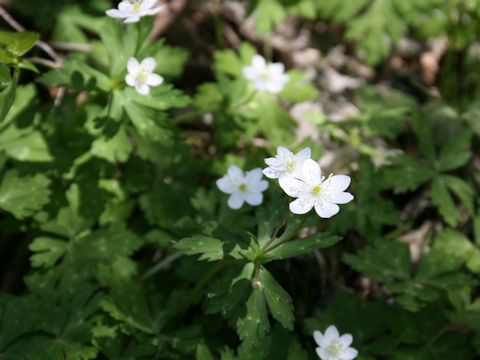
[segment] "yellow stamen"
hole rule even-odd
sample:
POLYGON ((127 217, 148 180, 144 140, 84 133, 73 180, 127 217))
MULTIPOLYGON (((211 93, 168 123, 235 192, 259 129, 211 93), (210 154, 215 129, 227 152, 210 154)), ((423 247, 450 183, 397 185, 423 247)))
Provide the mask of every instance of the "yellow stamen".
POLYGON ((313 192, 316 196, 317 195, 319 194, 321 190, 321 186, 318 185, 313 188, 313 192))
POLYGON ((137 3, 134 4, 133 9, 135 13, 139 13, 141 10, 141 4, 137 2, 137 3))
POLYGON ((287 166, 288 170, 293 171, 295 169, 296 165, 296 161, 294 160, 290 161, 287 164, 287 166))
POLYGON ((245 191, 247 188, 246 184, 241 184, 239 187, 239 188, 241 191, 245 191))
POLYGON ((341 351, 343 347, 341 343, 337 340, 336 339, 331 342, 327 349, 327 353, 330 355, 338 355, 340 351, 341 351))
POLYGON ((145 83, 147 81, 149 74, 149 72, 144 69, 141 69, 137 72, 136 77, 139 82, 145 83))

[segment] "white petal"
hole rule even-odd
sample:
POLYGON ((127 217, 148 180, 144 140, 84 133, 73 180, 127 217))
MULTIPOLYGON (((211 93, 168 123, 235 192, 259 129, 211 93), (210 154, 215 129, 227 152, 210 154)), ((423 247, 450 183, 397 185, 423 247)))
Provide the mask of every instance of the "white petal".
POLYGON ((268 158, 264 159, 264 162, 269 166, 276 167, 274 166, 279 166, 279 162, 278 162, 277 158, 273 157, 268 158))
POLYGON ((257 77, 257 73, 254 68, 250 66, 247 66, 242 69, 242 71, 243 75, 249 80, 253 80, 257 77))
POLYGON ((352 335, 347 333, 347 334, 342 335, 339 340, 340 342, 344 347, 344 348, 348 348, 352 343, 353 341, 353 337, 352 335))
POLYGON ((337 193, 333 193, 328 196, 328 201, 333 203, 340 204, 344 204, 348 203, 354 199, 354 197, 351 193, 345 192, 341 192, 337 193))
POLYGON ((231 181, 234 185, 239 185, 245 180, 243 172, 239 167, 235 165, 231 165, 228 170, 227 173, 231 181))
POLYGON ((134 23, 139 21, 140 19, 141 18, 137 15, 133 15, 129 16, 125 21, 124 19, 124 23, 134 23))
POLYGON ((280 76, 278 80, 280 82, 284 85, 290 81, 290 77, 287 75, 284 74, 280 76))
POLYGON ((155 69, 156 65, 156 62, 154 58, 152 57, 146 57, 140 64, 140 66, 144 69, 150 72, 151 72, 155 69))
POLYGON ((334 325, 330 325, 326 330, 324 335, 324 339, 326 342, 326 344, 330 344, 331 341, 339 338, 339 334, 338 330, 334 325))
POLYGON ((118 4, 118 9, 123 12, 126 13, 132 13, 133 11, 133 5, 131 4, 127 1, 123 1, 118 4))
POLYGON ((263 200, 263 194, 259 192, 247 192, 246 197, 246 202, 249 204, 253 206, 257 206, 261 204, 263 200))
POLYGON ((282 74, 283 74, 285 69, 283 63, 272 63, 270 64, 269 65, 269 69, 274 76, 277 77, 282 74))
POLYGON ((124 18, 129 16, 129 14, 124 12, 120 10, 115 9, 111 9, 106 11, 106 15, 113 18, 124 18))
POLYGON ((129 73, 134 74, 139 71, 140 65, 137 59, 133 57, 130 57, 127 63, 127 69, 129 73))
POLYGON ((229 198, 227 203, 229 207, 233 209, 237 209, 241 208, 245 200, 245 196, 241 193, 237 192, 234 192, 229 198))
POLYGON ((318 163, 310 159, 306 159, 302 165, 301 172, 307 183, 314 184, 319 183, 321 178, 321 171, 320 167, 318 163))
POLYGON ((145 10, 151 9, 157 2, 157 0, 143 0, 142 3, 142 8, 145 10))
POLYGON ((164 6, 155 7, 157 8, 147 10, 146 13, 148 15, 154 15, 158 13, 165 8, 166 5, 162 5, 164 6))
POLYGON ((249 185, 249 187, 252 191, 261 192, 265 191, 268 188, 269 184, 266 180, 261 180, 249 185))
POLYGON ((311 149, 308 147, 307 147, 295 154, 295 157, 298 163, 301 164, 306 160, 311 158, 311 149))
POLYGON ((358 351, 355 349, 350 347, 346 349, 340 354, 339 355, 339 359, 342 360, 352 360, 358 356, 358 351))
POLYGON ((246 179, 249 183, 252 182, 258 182, 262 177, 262 169, 260 168, 256 168, 247 172, 246 173, 246 179))
POLYGON ((294 214, 305 214, 309 212, 313 207, 314 206, 314 202, 313 198, 309 197, 302 197, 297 199, 290 203, 289 207, 291 212, 294 214))
POLYGON ((321 344, 321 342, 323 338, 323 334, 319 331, 314 331, 313 336, 316 343, 316 344, 320 346, 321 344))
POLYGON ((292 176, 284 176, 279 178, 279 183, 280 187, 284 190, 286 194, 292 197, 297 197, 302 196, 305 192, 305 182, 300 179, 297 178, 292 176))
POLYGON ((292 156, 292 152, 288 149, 282 146, 279 146, 277 149, 277 153, 278 157, 283 158, 288 158, 291 154, 292 156))
POLYGON ((163 79, 160 75, 152 73, 153 74, 149 74, 146 81, 146 84, 150 86, 157 86, 163 83, 163 79))
POLYGON ((316 350, 317 355, 323 360, 331 360, 331 357, 326 352, 323 348, 317 347, 316 350))
POLYGON ((267 178, 274 179, 278 178, 280 173, 277 171, 269 167, 263 170, 263 173, 267 178))
POLYGON ((138 93, 142 95, 148 95, 150 91, 150 89, 148 85, 144 83, 140 83, 136 84, 135 88, 138 93))
POLYGON ((275 81, 268 81, 270 82, 266 83, 266 90, 272 93, 278 93, 282 91, 283 89, 283 84, 279 82, 275 81))
POLYGON ((266 62, 264 58, 260 55, 256 55, 252 57, 252 62, 251 62, 254 69, 259 70, 263 70, 266 66, 266 62))
POLYGON ((125 77, 125 82, 126 80, 127 85, 132 86, 132 87, 135 86, 136 82, 136 80, 135 76, 131 74, 127 74, 125 77))
POLYGON ((329 192, 340 192, 346 190, 350 184, 351 179, 349 176, 345 175, 337 175, 329 177, 327 180, 325 180, 322 186, 327 187, 329 192))
POLYGON ((315 202, 315 210, 318 215, 322 218, 329 218, 335 215, 339 212, 339 206, 335 204, 326 201, 318 202, 319 201, 315 202))
POLYGON ((232 194, 236 189, 236 188, 231 182, 228 176, 224 176, 216 181, 216 184, 217 186, 220 190, 221 191, 228 194, 232 194))
POLYGON ((259 91, 263 91, 267 90, 267 83, 262 79, 254 79, 254 81, 253 85, 255 89, 259 91))

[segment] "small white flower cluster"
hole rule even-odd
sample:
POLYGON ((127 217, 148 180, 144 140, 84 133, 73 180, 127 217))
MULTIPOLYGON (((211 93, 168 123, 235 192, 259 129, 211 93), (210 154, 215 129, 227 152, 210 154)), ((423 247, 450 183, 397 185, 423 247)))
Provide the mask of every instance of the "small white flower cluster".
POLYGON ((278 93, 282 91, 285 84, 289 82, 290 79, 288 75, 284 74, 284 65, 281 63, 267 63, 265 59, 260 55, 255 55, 252 59, 251 66, 247 66, 243 68, 243 73, 246 78, 252 82, 255 89, 259 91, 264 91, 272 93, 278 93))
POLYGON ((130 86, 135 87, 136 91, 142 95, 147 95, 150 91, 150 86, 157 86, 163 83, 163 78, 159 75, 152 72, 156 66, 156 61, 151 57, 146 57, 143 61, 139 63, 138 60, 132 57, 128 60, 127 67, 128 73, 125 77, 126 84, 130 86))
POLYGON ((262 169, 259 167, 245 173, 237 166, 231 165, 228 170, 227 174, 221 178, 217 180, 216 184, 221 191, 231 195, 228 200, 228 206, 233 209, 238 209, 242 207, 245 201, 252 206, 256 206, 261 204, 263 200, 263 196, 262 192, 268 188, 268 183, 266 180, 262 180, 262 169))
POLYGON ((311 154, 310 148, 306 148, 294 155, 294 154, 284 147, 278 147, 277 154, 274 158, 266 158, 265 163, 269 166, 262 171, 268 177, 274 179, 278 178, 279 184, 286 194, 297 199, 290 203, 290 211, 295 214, 305 214, 314 208, 319 217, 326 218, 330 218, 339 212, 339 206, 336 204, 345 204, 354 199, 353 195, 345 191, 348 187, 350 183, 350 177, 345 175, 329 176, 326 180, 322 173, 319 164, 310 158, 311 154))
POLYGON ((152 7, 157 3, 157 0, 122 0, 118 5, 118 9, 111 9, 106 11, 107 15, 114 18, 125 18, 124 23, 131 23, 138 22, 141 17, 145 16, 154 15, 163 9, 165 5, 155 8, 152 7))
MULTIPOLYGON (((314 208, 319 217, 330 218, 339 212, 339 204, 345 204, 354 199, 353 195, 345 191, 350 183, 350 177, 345 175, 330 176, 325 179, 321 172, 320 165, 311 159, 311 151, 308 147, 295 154, 284 147, 279 146, 275 157, 266 158, 265 163, 269 166, 262 171, 267 178, 278 179, 280 186, 288 196, 297 198, 289 204, 290 211, 294 214, 306 214, 314 208)), ((251 205, 260 205, 263 198, 261 192, 267 189, 268 183, 260 178, 262 173, 260 167, 249 172, 244 176, 242 170, 236 166, 232 165, 225 176, 216 181, 218 188, 223 192, 231 195, 227 204, 233 209, 239 209, 245 201, 251 205)))
POLYGON ((316 350, 317 355, 323 360, 352 360, 357 357, 359 351, 349 346, 353 343, 353 338, 351 334, 344 334, 341 337, 338 330, 333 324, 326 329, 325 334, 323 334, 319 331, 315 331, 313 334, 315 342, 318 346, 316 350))

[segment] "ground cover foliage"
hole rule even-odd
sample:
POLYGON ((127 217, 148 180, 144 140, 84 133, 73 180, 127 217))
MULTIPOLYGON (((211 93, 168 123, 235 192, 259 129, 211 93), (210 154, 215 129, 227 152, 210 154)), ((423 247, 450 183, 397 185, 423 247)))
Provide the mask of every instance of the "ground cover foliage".
POLYGON ((1 4, 0 59, 0 359, 90 359, 305 360, 318 358, 312 333, 334 324, 341 333, 350 333, 359 359, 477 359, 480 355, 480 267, 479 48, 480 0, 356 0, 169 1, 163 11, 130 24, 104 14, 118 4, 103 0, 34 2, 30 0, 17 0, 1 4), (347 174, 353 179, 348 190, 356 197, 331 218, 323 219, 313 211, 303 216, 288 212, 290 199, 272 179, 260 205, 231 209, 216 183, 233 164, 245 170, 266 166, 263 159, 275 156, 278 145, 296 152, 310 146, 312 160, 319 160, 324 173, 347 174), (284 62, 289 80, 278 94, 254 90, 243 72, 257 53, 270 61, 284 62), (155 59, 155 71, 164 81, 144 96, 124 82, 130 57, 155 59))

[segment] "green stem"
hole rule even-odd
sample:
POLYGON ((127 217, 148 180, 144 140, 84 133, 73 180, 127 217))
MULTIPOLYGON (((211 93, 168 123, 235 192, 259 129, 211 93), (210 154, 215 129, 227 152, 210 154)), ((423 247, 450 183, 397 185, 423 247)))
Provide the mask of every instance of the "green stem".
POLYGON ((179 316, 182 317, 185 315, 192 303, 210 279, 215 275, 222 269, 227 265, 234 262, 239 261, 235 259, 224 259, 219 262, 212 267, 200 280, 190 292, 186 298, 182 306, 182 310, 180 311, 179 316))
MULTIPOLYGON (((287 211, 283 221, 280 226, 276 229, 269 240, 263 248, 264 249, 268 248, 271 244, 276 238, 276 235, 279 230, 284 226, 287 224, 290 213, 289 205, 287 205, 287 211)), ((290 196, 288 199, 290 205, 291 200, 290 196)))
POLYGON ((142 43, 142 35, 141 26, 141 22, 140 20, 137 24, 138 35, 137 39, 137 43, 135 51, 135 53, 134 57, 136 58, 141 47, 142 43))
POLYGON ((174 124, 178 124, 184 121, 195 117, 201 115, 206 112, 200 110, 196 110, 194 111, 188 112, 184 114, 178 116, 172 119, 172 121, 174 124))
POLYGON ((308 214, 307 216, 305 216, 300 224, 296 227, 295 231, 283 240, 277 244, 269 248, 266 248, 260 252, 259 256, 260 256, 269 252, 280 246, 289 241, 298 234, 298 233, 305 223, 308 218, 308 214))
POLYGON ((229 110, 234 110, 250 102, 257 93, 257 90, 254 89, 251 93, 246 96, 244 100, 241 101, 237 104, 235 104, 229 107, 229 110))
POLYGON ((155 265, 149 270, 142 275, 141 280, 145 280, 152 276, 163 268, 182 256, 184 252, 184 250, 180 250, 180 251, 174 253, 168 256, 160 262, 159 263, 155 265))

